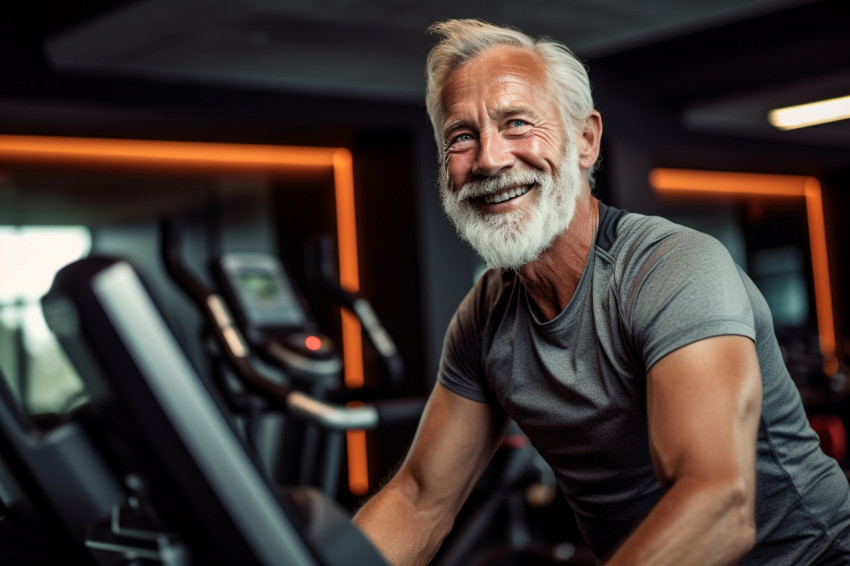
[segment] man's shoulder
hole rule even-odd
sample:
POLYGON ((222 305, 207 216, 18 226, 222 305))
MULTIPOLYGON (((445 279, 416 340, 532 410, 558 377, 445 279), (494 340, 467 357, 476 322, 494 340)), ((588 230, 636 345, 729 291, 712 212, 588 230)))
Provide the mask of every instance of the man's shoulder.
POLYGON ((617 228, 617 237, 611 250, 611 254, 619 259, 618 263, 626 263, 638 260, 645 260, 653 253, 665 255, 672 249, 688 249, 701 248, 707 250, 713 250, 722 245, 716 239, 709 235, 681 225, 659 216, 653 216, 634 213, 627 213, 622 216, 617 228))
POLYGON ((617 244, 632 246, 639 243, 648 244, 656 242, 671 236, 680 235, 687 237, 696 232, 691 229, 675 223, 661 216, 645 215, 631 212, 627 212, 621 217, 617 230, 617 244))
MULTIPOLYGON (((733 263, 725 247, 712 236, 675 223, 662 217, 629 213, 622 216, 617 231, 617 237, 609 252, 614 287, 624 294, 633 291, 654 273, 682 272, 692 276, 699 274, 707 275, 713 272, 718 265, 733 263)), ((671 278, 670 283, 679 278, 671 278)))

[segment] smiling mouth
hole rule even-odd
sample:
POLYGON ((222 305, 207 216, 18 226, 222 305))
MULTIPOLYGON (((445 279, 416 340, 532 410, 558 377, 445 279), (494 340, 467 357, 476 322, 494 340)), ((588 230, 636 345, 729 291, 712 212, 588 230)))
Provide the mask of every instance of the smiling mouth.
POLYGON ((479 197, 480 201, 486 204, 497 204, 516 198, 525 194, 531 190, 536 185, 534 184, 510 188, 497 193, 490 194, 479 197))

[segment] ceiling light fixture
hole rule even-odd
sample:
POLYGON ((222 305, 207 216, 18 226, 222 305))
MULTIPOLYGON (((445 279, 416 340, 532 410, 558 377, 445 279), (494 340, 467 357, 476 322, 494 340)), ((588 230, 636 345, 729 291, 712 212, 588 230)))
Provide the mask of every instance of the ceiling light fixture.
POLYGON ((850 95, 842 97, 771 110, 768 114, 768 121, 775 127, 782 130, 791 130, 850 118, 850 95))

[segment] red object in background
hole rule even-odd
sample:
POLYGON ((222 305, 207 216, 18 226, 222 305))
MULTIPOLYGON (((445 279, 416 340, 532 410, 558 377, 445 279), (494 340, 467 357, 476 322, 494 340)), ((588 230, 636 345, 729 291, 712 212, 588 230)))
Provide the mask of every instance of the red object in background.
POLYGON ((321 339, 314 335, 310 335, 305 340, 305 344, 306 348, 312 351, 317 351, 321 349, 322 345, 321 339))
POLYGON ((845 426, 840 418, 835 415, 814 415, 809 418, 810 425, 819 436, 822 450, 829 456, 835 459, 840 463, 844 462, 846 456, 847 446, 847 439, 845 426))

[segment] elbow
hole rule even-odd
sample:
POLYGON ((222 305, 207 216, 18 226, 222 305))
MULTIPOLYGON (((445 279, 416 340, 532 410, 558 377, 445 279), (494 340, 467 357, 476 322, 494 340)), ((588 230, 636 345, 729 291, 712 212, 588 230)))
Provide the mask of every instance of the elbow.
POLYGON ((746 555, 755 546, 757 530, 755 520, 751 513, 748 512, 746 518, 740 521, 736 539, 742 556, 746 555))
POLYGON ((737 482, 727 488, 728 515, 729 521, 729 544, 738 551, 739 556, 744 557, 756 544, 755 495, 753 489, 748 489, 744 482, 737 482))
POLYGON ((756 540, 756 528, 754 523, 746 523, 740 525, 733 534, 730 541, 730 548, 732 549, 737 561, 742 559, 754 548, 756 540))
POLYGON ((450 533, 453 527, 457 509, 452 505, 453 501, 436 497, 425 488, 419 478, 414 474, 400 472, 393 481, 392 485, 399 497, 403 499, 409 514, 409 519, 416 522, 420 530, 420 534, 428 538, 428 548, 433 548, 435 552, 450 533))
POLYGON ((740 522, 736 531, 734 539, 740 556, 743 557, 752 550, 755 545, 756 539, 756 526, 754 521, 747 520, 740 522))

